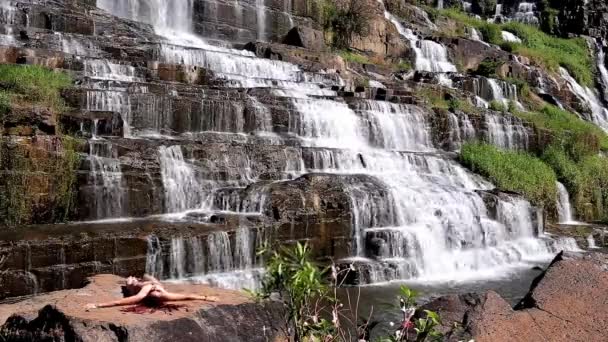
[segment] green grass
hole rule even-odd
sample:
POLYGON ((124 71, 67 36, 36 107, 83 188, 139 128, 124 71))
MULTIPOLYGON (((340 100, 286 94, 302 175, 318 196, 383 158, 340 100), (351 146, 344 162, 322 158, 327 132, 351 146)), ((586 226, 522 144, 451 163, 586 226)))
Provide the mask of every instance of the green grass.
POLYGON ((72 83, 70 76, 66 73, 54 71, 40 66, 32 65, 26 65, 0 64, 0 88, 13 97, 17 96, 24 99, 29 102, 45 106, 56 109, 61 109, 63 105, 63 101, 60 95, 61 89, 69 87, 72 83))
POLYGON ((583 38, 575 38, 567 39, 555 37, 545 33, 536 27, 516 22, 499 25, 474 18, 456 9, 447 9, 439 11, 440 14, 453 20, 464 26, 477 28, 482 34, 485 41, 502 47, 508 51, 528 57, 534 62, 556 73, 561 65, 583 85, 593 85, 594 78, 593 74, 594 64, 593 59, 588 50, 586 42, 583 38), (522 44, 504 42, 501 34, 502 30, 512 32, 522 40, 522 44))
POLYGON ((548 148, 543 154, 542 159, 555 170, 559 180, 565 185, 571 195, 575 210, 579 219, 587 221, 603 221, 608 220, 608 159, 595 155, 582 158, 579 162, 574 161, 570 153, 560 146, 555 145, 548 148))
POLYGON ((479 143, 466 143, 461 150, 461 162, 473 171, 487 177, 500 189, 519 193, 537 205, 542 205, 549 209, 554 207, 557 193, 555 172, 546 164, 538 158, 525 153, 501 150, 491 145, 479 143))
POLYGON ((576 115, 551 105, 547 105, 537 112, 524 112, 514 111, 513 114, 527 121, 532 123, 537 127, 551 131, 558 142, 569 150, 578 157, 583 157, 589 155, 596 154, 601 150, 608 150, 608 135, 597 126, 581 119, 576 115))
POLYGON ((340 51, 339 54, 345 61, 354 63, 363 64, 371 64, 369 58, 366 56, 356 53, 349 51, 340 51))

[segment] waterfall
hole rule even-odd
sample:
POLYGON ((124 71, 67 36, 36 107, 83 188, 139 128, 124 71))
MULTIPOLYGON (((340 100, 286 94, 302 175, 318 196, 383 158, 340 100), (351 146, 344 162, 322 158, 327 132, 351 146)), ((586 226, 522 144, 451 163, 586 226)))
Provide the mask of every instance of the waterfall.
POLYGON ((118 16, 133 20, 147 23, 153 25, 159 33, 166 31, 191 32, 192 28, 192 18, 193 0, 181 0, 177 1, 163 0, 123 0, 119 1, 113 0, 97 0, 97 7, 98 7, 118 16))
POLYGON ((430 40, 423 40, 418 42, 419 46, 415 46, 414 49, 416 53, 416 70, 445 73, 446 72, 456 72, 457 70, 455 65, 448 60, 447 49, 442 45, 430 40))
POLYGON ((452 145, 452 149, 459 149, 464 142, 476 139, 476 132, 474 127, 469 118, 467 114, 459 115, 450 112, 448 115, 448 122, 450 130, 450 137, 449 141, 452 145))
POLYGON ((507 31, 503 31, 501 32, 502 38, 505 42, 522 43, 522 40, 518 37, 512 33, 507 31))
POLYGON ((590 249, 598 249, 598 248, 596 244, 595 240, 592 234, 591 234, 586 237, 587 242, 587 248, 590 249))
POLYGON ((122 184, 123 178, 120 162, 116 157, 113 150, 112 144, 106 141, 98 139, 93 139, 89 141, 89 149, 90 175, 92 179, 94 197, 95 219, 105 219, 118 218, 122 216, 124 212, 123 208, 126 194, 123 190, 122 184))
POLYGON ((539 25, 539 18, 535 15, 536 7, 536 3, 530 2, 521 2, 518 6, 517 11, 515 14, 514 18, 516 21, 531 25, 539 25))
POLYGON ((600 75, 601 83, 603 87, 603 98, 606 103, 608 103, 608 70, 606 67, 606 62, 605 47, 603 43, 598 42, 596 43, 597 53, 597 64, 600 75))
MULTIPOLYGON (((308 135, 301 138, 307 143, 338 136, 358 138, 359 142, 347 142, 347 149, 340 152, 322 152, 307 162, 319 172, 345 174, 371 174, 379 183, 352 184, 347 187, 353 212, 353 255, 370 263, 383 275, 388 264, 399 269, 391 275, 398 278, 419 278, 432 279, 441 278, 460 279, 537 258, 542 255, 549 256, 553 251, 552 247, 536 237, 537 232, 532 223, 532 216, 535 212, 528 202, 516 198, 506 197, 499 200, 500 215, 493 219, 481 196, 472 189, 486 189, 491 187, 452 162, 436 157, 374 149, 369 137, 361 133, 361 126, 356 124, 359 118, 355 111, 349 111, 344 108, 341 113, 341 123, 350 122, 354 124, 327 125, 323 136, 308 135)), ((298 108, 304 126, 317 126, 328 119, 319 117, 316 111, 304 106, 298 108)), ((395 108, 378 105, 373 109, 389 116, 395 108)), ((409 121, 420 130, 425 130, 426 122, 422 121, 409 121)), ((374 279, 383 279, 377 273, 374 279)))
MULTIPOLYGON (((191 34, 191 13, 182 13, 177 8, 164 17, 162 10, 178 4, 156 1, 149 2, 146 9, 137 7, 138 1, 123 2, 104 0, 108 9, 134 19, 152 8, 156 14, 147 19, 164 38, 157 50, 159 62, 202 67, 212 71, 220 87, 269 88, 273 108, 269 109, 245 95, 239 100, 251 102, 255 112, 256 130, 269 131, 274 124, 288 136, 289 146, 283 149, 286 160, 279 168, 285 174, 295 176, 310 173, 324 173, 334 181, 336 191, 344 191, 351 211, 352 258, 370 265, 372 280, 431 279, 447 281, 499 275, 506 268, 521 266, 528 268, 533 262, 550 260, 558 245, 568 247, 569 243, 541 236, 533 222, 537 211, 527 202, 515 196, 491 192, 494 186, 461 166, 435 147, 430 136, 432 113, 418 106, 363 100, 355 97, 346 101, 332 100, 337 93, 328 88, 344 83, 338 78, 326 73, 308 73, 287 62, 256 58, 254 53, 212 45, 191 34), (272 123, 276 109, 286 111, 282 122, 272 123)), ((268 164, 276 162, 272 153, 260 161, 257 155, 249 158, 247 148, 240 154, 214 158, 186 159, 183 154, 190 149, 177 145, 159 148, 160 173, 165 190, 165 212, 176 213, 192 210, 211 212, 226 210, 228 215, 265 213, 269 184, 279 181, 268 164)), ((187 279, 209 284, 240 288, 256 281, 261 265, 252 253, 261 239, 253 232, 227 225, 220 228, 231 231, 207 231, 200 237, 149 238, 148 268, 167 279, 187 279)), ((446 47, 436 42, 419 38, 410 30, 403 28, 395 17, 386 11, 385 15, 412 44, 416 54, 416 70, 440 73, 453 72, 457 69, 449 60, 446 47)), ((508 130, 505 137, 495 136, 503 145, 515 148, 527 144, 524 132, 519 132, 519 122, 503 117, 488 119, 494 128, 508 130)), ((224 134, 243 129, 243 122, 232 116, 240 110, 214 108, 214 122, 202 126, 224 134)), ((92 105, 98 101, 106 107, 139 106, 135 97, 115 104, 93 89, 92 105)), ((509 89, 489 81, 488 85, 493 97, 510 98, 509 89)), ((458 117, 460 138, 475 134, 470 121, 458 117)), ((256 8, 266 10, 262 2, 256 2, 256 8)))
POLYGON ((103 80, 110 80, 126 82, 144 82, 142 78, 137 77, 135 67, 128 65, 124 65, 111 63, 106 60, 92 59, 87 59, 84 63, 84 74, 92 78, 103 80))
POLYGON ((258 29, 257 36, 258 40, 263 41, 267 40, 266 35, 266 10, 264 2, 266 0, 256 0, 256 9, 257 31, 258 29))
POLYGON ((444 0, 438 0, 437 3, 437 9, 444 9, 444 0))
MULTIPOLYGON (((472 89, 465 89, 473 92, 478 99, 476 104, 478 107, 489 108, 489 102, 495 101, 500 103, 506 107, 510 107, 512 104, 516 106, 518 110, 524 110, 523 105, 519 102, 518 95, 518 90, 516 84, 511 84, 505 81, 488 78, 482 76, 472 79, 472 89)), ((465 88, 469 87, 468 84, 465 88)))
POLYGON ((233 245, 228 232, 213 232, 205 237, 194 236, 190 237, 173 237, 167 242, 154 235, 148 237, 148 247, 146 265, 146 273, 163 279, 176 280, 184 280, 235 289, 249 288, 254 289, 258 286, 262 275, 262 270, 256 267, 255 253, 257 245, 253 232, 247 228, 240 228, 235 233, 235 241, 233 245))
POLYGON ((528 130, 520 119, 510 115, 498 115, 487 113, 484 116, 484 121, 486 128, 485 141, 503 149, 515 149, 528 150, 530 140, 528 130))
POLYGON ((565 68, 560 67, 560 74, 567 82, 570 90, 581 100, 588 105, 591 111, 589 120, 597 125, 604 130, 608 132, 608 109, 603 107, 595 92, 590 88, 581 86, 568 72, 565 68))
POLYGON ((559 223, 566 224, 574 223, 573 215, 569 195, 565 186, 561 183, 557 181, 558 197, 557 203, 558 215, 559 223))
MULTIPOLYGON (((410 41, 410 43, 415 52, 415 68, 416 70, 440 73, 453 72, 457 71, 456 66, 449 61, 446 47, 440 44, 430 40, 421 40, 409 29, 404 28, 398 19, 393 15, 387 11, 385 11, 385 18, 394 24, 401 36, 410 41)), ((383 0, 378 0, 379 2, 383 4, 383 0)))
POLYGON ((204 192, 204 188, 198 180, 192 165, 185 161, 181 147, 177 145, 168 147, 162 146, 159 149, 159 157, 162 179, 165 191, 165 208, 168 213, 177 213, 192 209, 210 209, 209 194, 204 192))

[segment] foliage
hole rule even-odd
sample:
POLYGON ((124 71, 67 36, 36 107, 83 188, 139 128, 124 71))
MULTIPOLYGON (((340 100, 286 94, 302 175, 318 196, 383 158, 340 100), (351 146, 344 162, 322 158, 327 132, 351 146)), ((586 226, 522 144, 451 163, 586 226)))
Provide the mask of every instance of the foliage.
POLYGON ((532 26, 517 22, 511 22, 503 25, 503 29, 511 32, 521 38, 523 42, 522 46, 515 51, 552 70, 555 71, 561 66, 567 69, 581 84, 588 85, 593 84, 594 80, 593 72, 594 68, 594 63, 589 53, 587 44, 584 38, 578 38, 566 39, 554 37, 547 34, 532 26))
POLYGON ((371 64, 369 58, 361 54, 345 50, 339 52, 339 54, 345 61, 353 63, 362 64, 371 64))
POLYGON ((407 72, 411 70, 412 70, 412 66, 410 62, 405 60, 400 60, 399 63, 396 64, 395 69, 399 71, 407 72))
POLYGON ((0 215, 3 219, 2 224, 15 225, 43 222, 65 222, 74 208, 76 192, 76 171, 80 165, 80 157, 77 151, 78 141, 68 137, 62 137, 57 151, 50 152, 26 142, 18 144, 7 150, 4 140, 0 146, 0 157, 0 170, 11 170, 0 181, 0 205, 0 215), (41 193, 49 195, 38 198, 41 193), (42 210, 44 208, 52 208, 48 211, 42 210), (39 206, 44 199, 45 204, 39 206))
POLYGON ((429 88, 420 88, 416 91, 416 95, 429 101, 431 107, 436 108, 449 109, 449 104, 441 92, 438 92, 433 89, 429 88))
MULTIPOLYGON (((282 247, 277 251, 261 250, 259 254, 270 254, 260 293, 252 293, 257 300, 269 299, 272 294, 278 294, 285 303, 288 313, 288 321, 294 328, 290 333, 296 341, 353 341, 353 335, 339 322, 348 316, 342 311, 344 306, 337 298, 337 288, 341 285, 338 280, 342 271, 350 272, 351 268, 340 271, 334 266, 322 269, 312 261, 310 248, 305 244, 298 243, 292 247, 282 247), (331 320, 324 318, 326 316, 331 317, 331 320), (332 282, 327 282, 328 277, 332 282)), ((435 312, 425 311, 418 317, 414 318, 414 314, 418 311, 416 304, 417 292, 402 285, 398 299, 401 304, 400 309, 405 313, 407 309, 411 314, 404 319, 397 334, 385 340, 390 341, 406 341, 405 337, 411 332, 417 341, 431 341, 439 335, 435 328, 441 323, 439 317, 435 312)), ((363 332, 365 336, 369 336, 369 330, 378 323, 368 325, 371 319, 371 315, 364 325, 357 324, 357 337, 363 332)), ((358 311, 350 309, 354 317, 350 324, 357 322, 358 311)))
POLYGON ((310 247, 299 243, 292 249, 284 247, 272 253, 266 267, 266 272, 262 284, 262 290, 258 297, 269 298, 272 293, 278 293, 285 302, 288 312, 288 321, 294 325, 296 341, 302 341, 308 337, 332 335, 336 333, 332 325, 326 319, 319 317, 319 313, 315 309, 317 303, 322 300, 328 300, 328 285, 323 281, 328 269, 322 270, 312 262, 310 247))
POLYGON ((511 22, 504 24, 496 24, 481 20, 455 9, 440 10, 442 15, 451 19, 463 26, 474 27, 481 32, 485 41, 492 44, 498 45, 514 53, 528 57, 534 62, 556 73, 561 65, 583 85, 592 85, 594 79, 593 74, 594 66, 593 59, 588 50, 586 42, 583 38, 574 38, 566 39, 552 36, 547 34, 536 27, 517 22, 511 22), (521 44, 503 42, 501 30, 512 32, 522 40, 521 44))
POLYGON ((608 219, 608 158, 597 156, 590 156, 580 161, 579 164, 580 175, 578 192, 576 194, 577 212, 585 219, 594 219, 604 221, 608 219))
POLYGON ((339 49, 345 49, 350 47, 355 36, 359 36, 363 37, 367 36, 369 29, 369 22, 374 14, 373 9, 366 2, 358 0, 340 0, 333 1, 327 6, 325 22, 324 25, 326 30, 331 31, 333 35, 333 46, 339 49))
POLYGON ((58 110, 62 109, 64 104, 60 94, 61 89, 71 86, 71 78, 66 73, 58 72, 36 65, 22 65, 0 64, 0 87, 5 89, 8 93, 22 97, 27 101, 32 103, 41 105, 58 110))
POLYGON ((508 110, 508 106, 506 106, 503 102, 495 100, 489 103, 489 108, 492 110, 502 112, 507 112, 508 110))
POLYGON ((379 342, 392 342, 415 341, 420 342, 429 341, 441 341, 442 335, 436 328, 442 323, 439 316, 436 312, 428 310, 422 310, 422 314, 416 315, 420 310, 417 305, 416 301, 418 293, 406 286, 401 286, 399 299, 400 303, 400 309, 404 315, 403 319, 394 335, 388 336, 380 339, 379 342))
POLYGON ((461 150, 461 161, 473 171, 488 178, 501 189, 519 193, 537 205, 543 205, 549 208, 554 206, 557 192, 556 185, 556 175, 550 167, 539 159, 523 152, 507 151, 500 150, 491 145, 479 143, 466 143, 461 150))
POLYGON ((495 78, 496 76, 496 70, 503 64, 499 61, 498 61, 491 59, 486 59, 480 63, 477 69, 474 73, 474 74, 486 77, 495 78))
POLYGON ((529 122, 532 122, 536 127, 551 131, 554 138, 557 142, 569 151, 572 157, 576 160, 580 157, 596 154, 601 150, 608 150, 608 135, 597 126, 581 119, 576 115, 551 105, 547 105, 537 112, 524 112, 514 111, 513 114, 529 122))

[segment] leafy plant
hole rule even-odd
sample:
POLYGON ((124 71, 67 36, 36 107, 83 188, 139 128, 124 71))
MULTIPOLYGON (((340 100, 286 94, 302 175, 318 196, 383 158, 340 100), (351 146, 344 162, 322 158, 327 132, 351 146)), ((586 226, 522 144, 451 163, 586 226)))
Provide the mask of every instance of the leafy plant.
POLYGON ((441 323, 440 317, 435 311, 425 310, 420 311, 416 303, 418 293, 406 286, 401 286, 399 298, 400 305, 399 307, 403 314, 403 318, 394 334, 380 339, 379 342, 397 342, 414 341, 421 342, 440 341, 443 335, 436 329, 441 323))
POLYGON ((278 293, 285 303, 288 313, 288 321, 294 325, 294 335, 297 341, 303 341, 306 337, 336 335, 335 327, 330 321, 321 317, 318 308, 319 301, 328 300, 328 285, 323 281, 329 269, 321 269, 312 261, 310 247, 299 243, 292 249, 283 247, 278 251, 272 252, 266 267, 266 272, 262 284, 262 291, 255 296, 259 298, 269 298, 272 293, 278 293))
POLYGON ((342 49, 349 48, 352 44, 353 40, 355 36, 367 36, 369 29, 369 22, 373 15, 373 8, 363 1, 357 0, 343 0, 331 3, 326 11, 325 28, 332 32, 333 40, 332 42, 335 48, 342 49))

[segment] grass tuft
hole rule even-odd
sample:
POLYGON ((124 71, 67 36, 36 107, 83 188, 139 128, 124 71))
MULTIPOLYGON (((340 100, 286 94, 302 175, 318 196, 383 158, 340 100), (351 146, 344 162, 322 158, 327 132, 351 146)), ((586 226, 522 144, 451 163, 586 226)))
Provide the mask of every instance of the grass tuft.
POLYGON ((557 178, 553 170, 540 159, 522 152, 508 151, 501 150, 491 145, 480 143, 466 143, 461 150, 461 162, 473 171, 487 177, 500 189, 519 193, 536 205, 540 205, 549 208, 554 208, 557 194, 556 182, 557 178))
POLYGON ((502 47, 507 51, 530 58, 533 62, 550 70, 556 72, 560 66, 568 70, 571 75, 576 78, 578 82, 584 85, 592 85, 594 81, 594 64, 593 59, 588 50, 586 42, 583 38, 575 38, 567 39, 555 37, 547 34, 536 27, 517 22, 502 24, 490 23, 473 17, 454 8, 439 11, 440 14, 451 19, 464 26, 477 28, 482 34, 485 41, 502 47), (503 41, 501 33, 502 30, 511 32, 523 40, 521 44, 503 41))
POLYGON ((8 94, 22 98, 31 103, 41 105, 58 110, 63 109, 64 103, 60 95, 61 90, 70 86, 72 82, 71 77, 67 74, 62 72, 58 72, 36 65, 26 65, 0 64, 0 87, 8 94))

